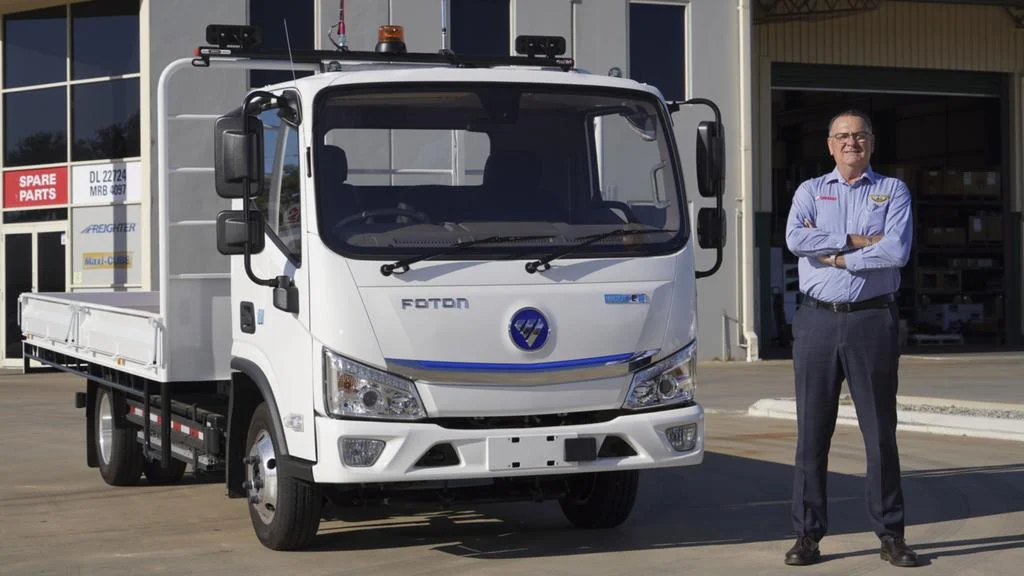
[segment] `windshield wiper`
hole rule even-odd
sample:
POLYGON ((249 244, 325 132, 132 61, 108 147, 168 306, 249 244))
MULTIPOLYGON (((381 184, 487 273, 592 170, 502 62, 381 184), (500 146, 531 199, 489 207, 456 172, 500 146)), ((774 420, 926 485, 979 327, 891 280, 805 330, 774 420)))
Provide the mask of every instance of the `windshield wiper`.
POLYGON ((629 236, 641 234, 650 234, 676 232, 676 230, 648 229, 623 228, 602 233, 578 237, 571 240, 581 242, 547 256, 527 263, 525 267, 527 272, 532 274, 539 271, 545 271, 551 269, 550 262, 555 260, 586 246, 600 241, 604 239, 619 236, 629 236))
POLYGON ((392 263, 382 265, 380 271, 383 276, 389 276, 395 273, 400 274, 408 271, 411 264, 431 259, 440 256, 459 252, 473 246, 486 244, 532 240, 549 239, 557 237, 556 235, 499 236, 501 235, 459 242, 433 252, 412 257, 392 263))

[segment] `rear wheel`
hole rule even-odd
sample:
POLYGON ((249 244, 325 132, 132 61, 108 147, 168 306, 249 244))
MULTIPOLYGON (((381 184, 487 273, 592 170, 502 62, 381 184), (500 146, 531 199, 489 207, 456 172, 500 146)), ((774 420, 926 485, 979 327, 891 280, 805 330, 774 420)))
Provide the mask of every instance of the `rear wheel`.
POLYGON ((100 474, 107 484, 117 486, 136 485, 142 472, 144 459, 140 444, 135 440, 136 427, 122 418, 117 418, 115 408, 115 395, 110 388, 99 387, 97 391, 95 410, 95 419, 96 431, 95 438, 100 474))
POLYGON ((159 485, 173 484, 179 482, 183 477, 186 470, 187 464, 183 461, 172 459, 168 468, 164 469, 159 460, 149 460, 145 462, 144 471, 147 480, 150 484, 159 485))
POLYGON ((562 510, 567 519, 577 527, 587 529, 613 528, 621 524, 629 517, 635 501, 639 483, 639 472, 635 470, 627 470, 579 475, 570 481, 568 494, 559 500, 562 510))
POLYGON ((322 503, 321 491, 316 485, 291 477, 276 464, 279 450, 275 440, 270 416, 266 403, 261 403, 254 413, 248 430, 244 463, 247 476, 243 486, 248 495, 250 516, 256 534, 261 543, 273 550, 287 550, 304 547, 315 535, 319 526, 322 503))

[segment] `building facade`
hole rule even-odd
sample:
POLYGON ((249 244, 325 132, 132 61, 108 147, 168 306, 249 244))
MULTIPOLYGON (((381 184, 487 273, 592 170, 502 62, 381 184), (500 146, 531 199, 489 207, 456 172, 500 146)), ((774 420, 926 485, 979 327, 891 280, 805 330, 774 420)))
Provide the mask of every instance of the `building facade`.
MULTIPOLYGON (((561 35, 580 69, 599 74, 620 74, 657 86, 668 99, 711 98, 720 105, 726 127, 728 239, 721 271, 698 282, 701 358, 745 361, 787 351, 789 321, 795 303, 791 261, 779 234, 792 192, 801 179, 828 169, 824 123, 840 108, 859 107, 875 115, 880 144, 876 167, 906 178, 916 199, 915 257, 904 276, 903 309, 909 345, 947 340, 959 345, 1016 345, 1021 339, 1022 78, 1024 74, 1024 30, 1013 2, 792 2, 778 0, 448 0, 448 38, 441 36, 441 3, 421 0, 346 0, 347 43, 354 49, 373 49, 379 24, 401 24, 410 51, 437 51, 445 44, 459 53, 509 54, 519 34, 561 35)), ((0 104, 3 186, 0 262, 3 361, 21 363, 16 295, 26 291, 158 290, 156 96, 161 74, 171 61, 190 57, 211 23, 260 25, 267 49, 334 49, 328 33, 339 19, 339 0, 15 0, 0 2, 0 104)), ((218 72, 216 77, 182 70, 170 99, 169 187, 209 187, 209 204, 189 209, 214 216, 224 203, 213 192, 209 163, 213 117, 237 106, 246 88, 291 78, 290 71, 218 72)), ((223 269, 211 227, 195 226, 195 233, 176 235, 168 253, 175 282, 223 269)), ((695 126, 707 113, 697 107, 675 115, 692 212, 710 202, 697 196, 691 159, 695 126)), ((715 254, 698 250, 698 268, 710 267, 715 254)), ((176 225, 195 225, 183 215, 176 225)))

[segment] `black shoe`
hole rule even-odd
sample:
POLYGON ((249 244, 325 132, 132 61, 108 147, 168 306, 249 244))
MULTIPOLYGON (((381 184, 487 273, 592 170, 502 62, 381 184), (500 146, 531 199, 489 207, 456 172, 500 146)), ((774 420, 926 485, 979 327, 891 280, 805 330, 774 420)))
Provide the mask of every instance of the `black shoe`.
POLYGON ((820 561, 820 552, 817 541, 813 538, 808 536, 800 536, 796 541, 793 547, 786 553, 785 560, 785 564, 795 566, 810 565, 820 561))
POLYGON ((881 538, 881 542, 880 557, 896 567, 913 567, 918 565, 917 556, 915 552, 909 548, 902 537, 885 536, 881 538))

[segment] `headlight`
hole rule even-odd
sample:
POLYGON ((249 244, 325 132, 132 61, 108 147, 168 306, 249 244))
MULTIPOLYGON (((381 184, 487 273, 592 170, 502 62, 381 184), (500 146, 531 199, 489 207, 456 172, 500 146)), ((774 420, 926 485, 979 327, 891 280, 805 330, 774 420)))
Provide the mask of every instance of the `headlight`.
POLYGON ((324 384, 327 409, 336 416, 370 418, 410 420, 425 418, 426 414, 413 382, 353 361, 325 349, 323 353, 324 369, 324 384))
POLYGON ((676 353, 634 374, 623 408, 635 410, 678 404, 692 401, 695 393, 696 351, 696 343, 694 342, 676 353))

